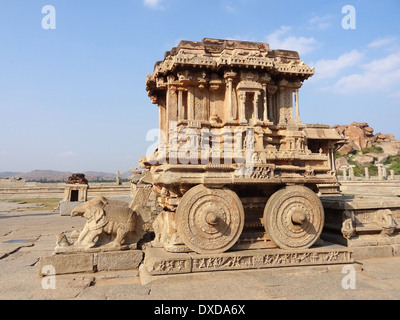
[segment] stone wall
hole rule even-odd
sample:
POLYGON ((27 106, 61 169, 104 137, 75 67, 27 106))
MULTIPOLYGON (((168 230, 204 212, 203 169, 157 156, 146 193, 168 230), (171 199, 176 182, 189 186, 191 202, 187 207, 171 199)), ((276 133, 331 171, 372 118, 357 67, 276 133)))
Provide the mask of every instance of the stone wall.
MULTIPOLYGON (((16 186, 7 186, 9 187, 0 186, 0 199, 22 199, 43 198, 41 199, 49 198, 62 200, 64 195, 65 184, 39 183, 29 183, 22 187, 16 186)), ((89 198, 98 196, 111 197, 131 197, 131 186, 129 182, 118 186, 113 183, 98 183, 98 184, 89 184, 88 195, 89 198)))

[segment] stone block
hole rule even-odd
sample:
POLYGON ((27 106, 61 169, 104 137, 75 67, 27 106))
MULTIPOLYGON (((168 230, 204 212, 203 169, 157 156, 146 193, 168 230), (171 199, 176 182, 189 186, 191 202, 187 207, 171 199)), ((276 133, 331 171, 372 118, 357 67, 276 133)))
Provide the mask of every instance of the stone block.
POLYGON ((70 216, 73 209, 74 209, 83 204, 85 202, 76 202, 64 201, 60 201, 59 205, 60 215, 63 216, 70 216))
POLYGON ((178 274, 187 273, 191 273, 192 266, 192 262, 189 254, 183 253, 170 253, 166 252, 163 248, 148 248, 145 254, 144 267, 146 272, 151 275, 178 274))
POLYGON ((380 245, 378 246, 373 246, 357 247, 353 247, 353 256, 354 260, 359 260, 375 258, 387 257, 391 257, 393 254, 393 250, 391 245, 380 245))
POLYGON ((39 261, 39 275, 48 275, 48 271, 46 266, 51 266, 54 270, 55 274, 67 274, 76 273, 93 272, 94 268, 94 264, 93 263, 94 259, 93 254, 83 253, 85 254, 80 254, 56 255, 41 257, 39 261))
POLYGON ((144 271, 151 275, 181 274, 186 273, 192 273, 212 271, 220 271, 273 268, 281 267, 304 266, 341 264, 350 264, 354 262, 352 255, 352 250, 337 245, 301 250, 283 250, 275 249, 255 250, 233 251, 220 254, 170 253, 161 248, 147 248, 144 263, 144 271))
POLYGON ((131 250, 127 251, 105 252, 97 253, 97 271, 109 271, 124 270, 137 269, 143 259, 143 253, 138 250, 131 250))
POLYGON ((393 256, 400 256, 400 244, 393 244, 392 247, 392 252, 393 256))

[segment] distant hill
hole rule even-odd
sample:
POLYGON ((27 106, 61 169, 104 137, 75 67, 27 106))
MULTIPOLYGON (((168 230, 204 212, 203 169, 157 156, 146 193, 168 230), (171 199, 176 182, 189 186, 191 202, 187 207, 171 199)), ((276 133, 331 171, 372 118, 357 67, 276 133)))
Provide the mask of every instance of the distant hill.
POLYGON ((0 178, 11 178, 23 173, 19 172, 0 172, 0 178))
MULTIPOLYGON (((30 172, 25 173, 19 172, 0 172, 0 178, 19 178, 24 179, 27 181, 45 181, 54 182, 67 181, 72 174, 72 172, 67 172, 48 170, 35 170, 30 172)), ((85 174, 86 179, 89 181, 115 181, 116 177, 116 173, 112 173, 91 171, 84 172, 78 172, 85 174)), ((120 173, 120 179, 128 179, 132 175, 131 171, 126 171, 128 172, 120 173)))

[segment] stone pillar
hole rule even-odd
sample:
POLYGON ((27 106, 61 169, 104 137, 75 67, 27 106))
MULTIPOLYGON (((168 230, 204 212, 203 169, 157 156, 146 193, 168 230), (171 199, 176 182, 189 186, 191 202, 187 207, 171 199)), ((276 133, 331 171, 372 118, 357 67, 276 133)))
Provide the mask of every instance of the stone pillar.
POLYGON ((267 95, 268 104, 269 112, 268 110, 269 120, 272 122, 276 121, 277 117, 277 113, 274 109, 273 97, 277 90, 277 87, 275 86, 268 86, 267 91, 268 94, 267 95))
POLYGON ((365 180, 367 180, 367 182, 370 178, 369 172, 369 168, 367 167, 365 167, 365 180))
POLYGON ((178 91, 178 121, 179 121, 183 120, 185 116, 184 112, 183 101, 183 88, 179 88, 178 91))
POLYGON ((378 169, 378 178, 380 181, 383 180, 383 169, 382 171, 383 165, 381 164, 379 164, 377 165, 378 169))
POLYGON ((340 169, 342 170, 343 174, 343 180, 346 181, 347 181, 347 171, 348 167, 344 166, 343 165, 340 169))
POLYGON ((268 97, 267 88, 266 84, 263 84, 263 92, 264 96, 263 105, 264 105, 263 120, 265 122, 269 122, 268 107, 268 97))
POLYGON ((121 172, 117 171, 116 176, 116 185, 120 185, 121 184, 120 179, 120 173, 121 172))
POLYGON ((384 180, 387 180, 387 171, 386 167, 382 166, 382 175, 384 180))
POLYGON ((351 181, 354 181, 354 170, 355 166, 354 165, 350 165, 349 168, 349 177, 351 181))
POLYGON ((329 149, 330 156, 331 162, 332 170, 335 174, 337 173, 335 159, 335 154, 334 149, 333 147, 329 149))
POLYGON ((239 106, 239 122, 242 124, 246 124, 247 122, 245 114, 245 110, 246 96, 246 92, 241 92, 239 96, 239 101, 240 99, 239 106))
POLYGON ((227 121, 229 122, 233 121, 233 102, 232 97, 233 83, 233 79, 231 78, 229 78, 227 79, 228 83, 227 89, 228 91, 228 114, 227 121))
POLYGON ((254 106, 253 115, 253 119, 254 123, 258 122, 259 121, 258 114, 258 105, 260 92, 255 92, 254 95, 253 108, 254 106))
POLYGON ((295 92, 295 122, 300 123, 301 121, 300 117, 299 104, 299 89, 296 89, 295 92))
POLYGON ((210 96, 209 94, 210 100, 210 111, 209 118, 210 122, 217 122, 218 118, 216 107, 216 93, 219 88, 219 86, 217 85, 210 85, 210 96))
POLYGON ((394 170, 390 170, 390 180, 394 180, 395 178, 395 174, 394 170))
POLYGON ((187 116, 189 121, 192 120, 194 120, 195 99, 195 95, 194 93, 195 89, 194 87, 190 87, 188 91, 188 114, 187 116))

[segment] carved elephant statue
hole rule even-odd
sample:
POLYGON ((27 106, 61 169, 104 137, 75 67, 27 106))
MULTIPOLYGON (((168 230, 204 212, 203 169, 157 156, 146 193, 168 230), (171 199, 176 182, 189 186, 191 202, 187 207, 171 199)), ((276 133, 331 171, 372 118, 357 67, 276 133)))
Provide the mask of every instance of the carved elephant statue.
POLYGON ((132 234, 135 230, 138 216, 136 212, 129 208, 129 204, 123 201, 109 200, 103 197, 98 197, 88 201, 76 208, 71 213, 71 217, 81 216, 87 219, 84 229, 80 232, 78 239, 73 245, 89 248, 100 245, 106 245, 118 248, 123 244, 129 244, 129 240, 134 238, 132 234))

